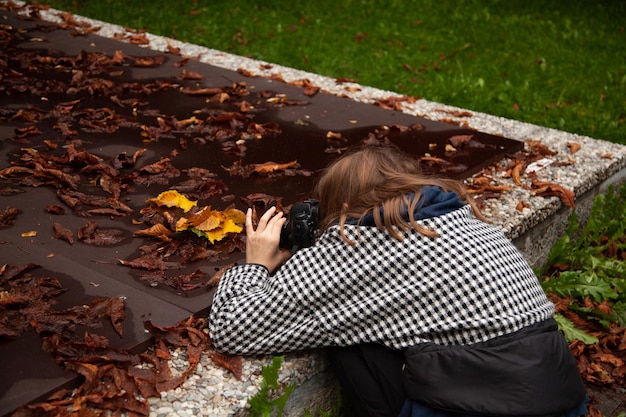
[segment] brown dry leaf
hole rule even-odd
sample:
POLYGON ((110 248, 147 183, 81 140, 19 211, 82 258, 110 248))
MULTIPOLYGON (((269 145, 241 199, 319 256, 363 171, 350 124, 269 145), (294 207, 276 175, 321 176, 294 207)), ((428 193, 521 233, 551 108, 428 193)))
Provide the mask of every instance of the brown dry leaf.
POLYGON ((242 376, 242 358, 239 356, 235 356, 215 351, 209 353, 209 357, 216 363, 221 366, 231 371, 237 380, 241 380, 242 376))
POLYGON ((209 287, 217 286, 219 283, 222 277, 226 271, 236 265, 234 264, 236 263, 231 263, 221 268, 207 281, 206 286, 209 287))
POLYGON ((78 229, 78 238, 79 240, 83 240, 85 239, 93 236, 95 232, 98 227, 98 225, 96 222, 89 220, 85 225, 78 229))
POLYGON ((558 154, 558 152, 552 150, 538 140, 530 139, 528 139, 527 143, 529 147, 532 151, 544 156, 552 156, 558 154))
POLYGON ((65 210, 63 207, 56 205, 48 205, 44 208, 47 213, 57 215, 63 215, 65 214, 65 210))
POLYGON ((138 230, 133 233, 133 236, 144 237, 153 237, 165 241, 169 241, 172 234, 172 232, 162 224, 158 223, 147 229, 138 230))
POLYGON ((456 163, 451 162, 441 158, 430 156, 424 156, 419 158, 419 162, 423 167, 440 172, 446 174, 450 174, 463 172, 467 170, 468 166, 464 164, 456 163))
POLYGON ((579 143, 573 142, 569 142, 565 144, 568 148, 570 153, 574 153, 578 152, 581 148, 581 146, 579 143))
POLYGON ((246 130, 248 133, 260 135, 277 134, 281 132, 280 126, 278 123, 274 122, 258 123, 252 122, 247 125, 246 130))
POLYGON ((24 167, 18 166, 15 166, 7 168, 0 170, 0 177, 8 177, 12 176, 16 174, 23 174, 34 175, 35 171, 32 169, 24 167))
POLYGON ((180 90, 183 94, 198 96, 212 96, 223 93, 225 92, 223 88, 219 87, 196 88, 185 87, 180 90))
POLYGON ((252 72, 243 68, 239 68, 235 71, 240 74, 244 76, 252 78, 256 75, 252 72))
POLYGON ((511 175, 513 180, 516 185, 521 186, 523 185, 521 181, 521 174, 525 164, 523 161, 517 161, 511 172, 511 175))
POLYGON ((535 175, 528 175, 532 177, 532 182, 533 188, 532 190, 535 195, 546 196, 558 196, 564 204, 571 208, 575 208, 575 197, 572 191, 560 185, 553 183, 538 180, 535 175))
POLYGON ((455 117, 472 117, 473 115, 474 114, 468 111, 458 110, 439 109, 435 109, 436 112, 445 113, 451 115, 455 117))
POLYGON ((247 206, 252 206, 256 207, 257 205, 262 206, 263 210, 264 211, 273 205, 276 205, 278 210, 280 205, 282 211, 282 197, 275 196, 263 193, 253 193, 241 198, 242 202, 247 206))
POLYGON ((133 44, 140 45, 148 45, 149 41, 145 33, 141 33, 137 34, 133 34, 126 37, 124 39, 129 42, 133 44))
POLYGON ((609 370, 605 368, 601 365, 593 362, 589 364, 585 377, 588 381, 596 384, 605 385, 614 383, 615 379, 611 375, 609 370))
POLYGON ((232 98, 229 94, 225 92, 221 92, 221 93, 214 95, 209 99, 206 102, 224 104, 222 103, 226 102, 232 98))
POLYGON ((74 243, 74 235, 72 231, 64 227, 60 224, 58 223, 54 223, 53 226, 54 233, 54 237, 57 239, 63 240, 67 242, 71 245, 74 243))
POLYGON ((125 240, 124 232, 122 230, 113 228, 106 228, 102 229, 98 229, 89 237, 82 239, 83 243, 98 246, 109 246, 119 244, 125 240))
POLYGON ((252 226, 255 231, 259 223, 259 216, 256 209, 256 206, 252 205, 251 222, 252 226))
POLYGON ((92 302, 92 308, 88 310, 88 315, 94 315, 97 317, 101 317, 104 315, 110 318, 111 323, 119 335, 123 337, 123 324, 125 317, 125 301, 121 298, 106 298, 102 299, 97 299, 92 302))
POLYGON ((297 80, 290 82, 290 84, 298 86, 304 88, 304 94, 307 96, 311 97, 318 93, 320 91, 320 87, 315 86, 309 79, 299 79, 301 80, 297 80))
POLYGON ((379 99, 374 102, 374 104, 382 108, 392 110, 402 111, 403 107, 402 103, 405 102, 410 104, 414 103, 417 99, 416 97, 408 96, 401 96, 397 97, 395 96, 393 97, 388 97, 383 99, 379 99))
POLYGON ((254 172, 264 174, 271 173, 277 171, 283 171, 290 168, 295 168, 297 165, 297 160, 295 160, 285 163, 278 163, 271 161, 259 164, 251 164, 254 172))
POLYGON ((468 193, 473 194, 482 194, 488 192, 493 192, 498 193, 508 191, 512 188, 510 186, 494 184, 492 182, 490 179, 484 176, 480 176, 472 179, 471 184, 467 186, 468 193))
POLYGON ((7 227, 13 224, 19 212, 17 208, 9 206, 4 209, 0 209, 0 228, 7 227))
POLYGON ((474 135, 457 135, 449 138, 448 140, 452 146, 456 148, 460 148, 466 145, 467 143, 471 141, 474 135))
POLYGON ((142 257, 131 260, 127 260, 117 259, 123 265, 128 266, 133 268, 151 270, 166 270, 168 267, 166 263, 163 260, 152 257, 142 257))
POLYGON ((85 378, 85 385, 90 386, 97 384, 98 380, 97 376, 99 372, 98 371, 98 366, 96 365, 85 363, 76 363, 73 367, 75 371, 84 376, 85 378))
POLYGON ((116 50, 113 55, 109 62, 112 64, 116 65, 120 65, 124 63, 125 56, 123 52, 120 50, 116 50))
POLYGON ((183 67, 181 78, 184 80, 203 80, 205 77, 201 74, 197 72, 192 71, 188 71, 184 68, 183 67))
POLYGON ((181 218, 177 224, 177 232, 192 227, 204 232, 213 230, 218 227, 224 221, 224 217, 221 212, 212 210, 210 206, 206 206, 189 218, 181 218))

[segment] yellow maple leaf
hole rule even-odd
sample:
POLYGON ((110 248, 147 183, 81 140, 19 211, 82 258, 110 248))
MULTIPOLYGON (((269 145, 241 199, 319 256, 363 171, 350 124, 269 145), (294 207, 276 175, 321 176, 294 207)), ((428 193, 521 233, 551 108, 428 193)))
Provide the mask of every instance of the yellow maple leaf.
POLYGON ((176 231, 182 231, 190 229, 199 236, 204 236, 212 243, 221 240, 229 233, 240 233, 243 229, 242 225, 245 223, 245 214, 240 210, 232 208, 224 211, 212 210, 210 206, 206 206, 199 211, 188 218, 181 217, 176 224, 176 231))
POLYGON ((222 239, 229 233, 238 233, 242 231, 243 227, 236 224, 231 220, 227 218, 220 227, 205 232, 206 237, 208 238, 211 243, 213 243, 222 239))
POLYGON ((190 226, 188 223, 188 219, 183 217, 182 217, 177 220, 175 227, 176 232, 187 230, 190 226))
POLYGON ((243 227, 237 224, 232 220, 231 219, 227 219, 222 226, 222 231, 223 229, 225 233, 238 233, 242 231, 243 227))
POLYGON ((226 234, 221 228, 211 231, 209 231, 204 233, 208 240, 212 243, 213 243, 222 239, 226 236, 226 234))
POLYGON ((245 224, 246 216, 244 212, 240 210, 232 208, 228 209, 223 212, 226 217, 226 218, 231 220, 236 224, 241 225, 245 224))
POLYGON ((192 208, 197 205, 197 201, 190 200, 185 196, 181 194, 175 190, 170 190, 160 193, 156 198, 152 198, 147 200, 149 202, 153 202, 159 206, 176 207, 181 208, 184 212, 188 212, 192 208))

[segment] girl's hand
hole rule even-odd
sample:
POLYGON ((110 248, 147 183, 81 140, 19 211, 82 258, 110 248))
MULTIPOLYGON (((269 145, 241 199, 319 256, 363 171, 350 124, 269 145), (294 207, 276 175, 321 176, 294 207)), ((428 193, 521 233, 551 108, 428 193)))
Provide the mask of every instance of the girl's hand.
POLYGON ((286 221, 282 211, 276 212, 276 207, 271 207, 261 217, 255 230, 253 225, 251 208, 247 209, 246 218, 246 262, 259 264, 265 266, 271 273, 290 257, 291 254, 289 250, 281 249, 279 246, 281 230, 286 221))

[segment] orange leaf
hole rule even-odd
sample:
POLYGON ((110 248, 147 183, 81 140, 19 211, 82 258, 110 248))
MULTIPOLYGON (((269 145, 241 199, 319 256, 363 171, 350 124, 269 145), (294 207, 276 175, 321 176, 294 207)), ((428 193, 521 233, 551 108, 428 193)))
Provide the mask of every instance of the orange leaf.
POLYGON ((169 237, 173 233, 162 224, 156 224, 151 227, 147 229, 139 230, 134 232, 133 235, 134 236, 154 237, 164 241, 170 241, 169 237))
POLYGON ((284 170, 295 167, 297 164, 297 159, 289 162, 281 164, 271 161, 259 164, 252 164, 254 172, 259 173, 270 173, 276 171, 284 170))
POLYGON ((193 227, 199 230, 204 231, 209 231, 214 229, 218 227, 223 222, 224 218, 221 212, 212 210, 210 206, 206 206, 194 215, 187 219, 187 227, 193 227))
POLYGON ((520 177, 521 172, 524 165, 524 162, 520 161, 518 161, 512 170, 511 174, 514 181, 516 185, 521 186, 522 186, 522 183, 520 177))
POLYGON ((579 150, 581 149, 581 145, 579 143, 573 142, 568 142, 566 145, 571 153, 575 153, 579 150))
POLYGON ((233 208, 223 211, 212 210, 208 205, 189 218, 180 218, 176 224, 176 231, 182 231, 193 227, 197 232, 201 232, 208 238, 211 243, 223 239, 229 233, 240 233, 243 229, 242 225, 245 223, 245 214, 239 210, 233 208))
POLYGON ((535 180, 533 180, 533 186, 538 188, 534 190, 536 195, 547 196, 558 196, 564 204, 571 208, 575 208, 575 197, 572 191, 565 188, 557 184, 535 180))
POLYGON ((197 205, 197 201, 192 201, 188 199, 177 191, 173 190, 168 190, 160 194, 155 198, 149 199, 146 201, 155 203, 159 206, 176 207, 183 209, 184 212, 188 212, 193 207, 197 205))
POLYGON ((555 155, 559 152, 554 151, 550 149, 545 145, 543 144, 538 140, 529 139, 528 141, 528 145, 532 151, 533 151, 545 156, 550 156, 555 155))

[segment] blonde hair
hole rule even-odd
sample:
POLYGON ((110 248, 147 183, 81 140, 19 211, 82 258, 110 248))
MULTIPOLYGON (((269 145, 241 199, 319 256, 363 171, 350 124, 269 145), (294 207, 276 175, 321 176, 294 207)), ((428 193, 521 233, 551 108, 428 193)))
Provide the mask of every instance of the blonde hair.
POLYGON ((452 179, 430 177, 423 174, 416 159, 393 145, 368 145, 351 150, 329 165, 317 182, 314 193, 319 202, 320 231, 324 231, 334 224, 339 224, 342 238, 349 244, 356 244, 345 236, 345 225, 348 218, 362 220, 367 214, 372 214, 377 228, 382 231, 387 231, 394 239, 403 240, 400 232, 412 229, 428 237, 438 237, 437 232, 416 222, 413 215, 420 196, 421 187, 432 185, 437 186, 446 191, 453 191, 463 200, 470 204, 476 216, 482 220, 485 220, 461 183, 452 179), (405 220, 402 215, 404 207, 408 208, 409 221, 405 220))

